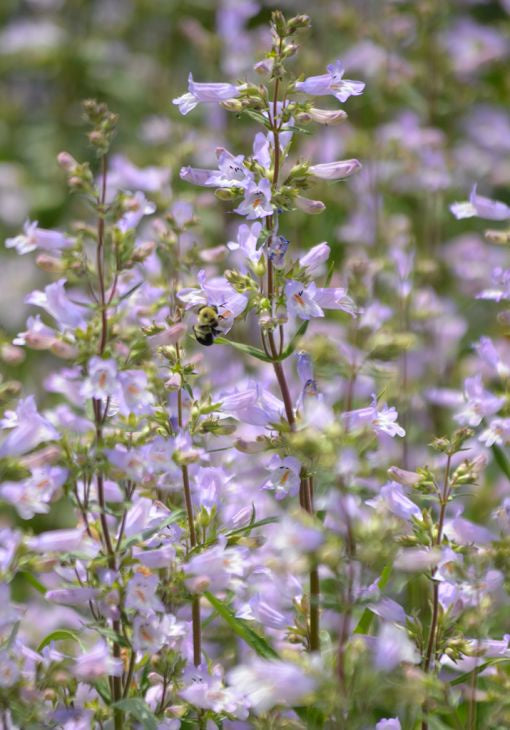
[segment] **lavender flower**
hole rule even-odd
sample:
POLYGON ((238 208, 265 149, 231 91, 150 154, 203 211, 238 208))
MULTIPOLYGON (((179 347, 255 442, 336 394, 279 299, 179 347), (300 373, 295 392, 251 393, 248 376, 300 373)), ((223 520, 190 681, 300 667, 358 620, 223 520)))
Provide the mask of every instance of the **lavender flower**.
POLYGON ((245 196, 241 204, 234 210, 240 215, 245 216, 247 220, 253 220, 259 218, 264 218, 273 214, 273 206, 271 202, 271 186, 269 180, 264 178, 258 182, 251 180, 245 188, 245 196))
POLYGON ((405 430, 397 423, 398 413, 394 407, 388 408, 385 404, 380 409, 377 404, 377 399, 373 394, 371 406, 344 413, 342 417, 344 421, 351 428, 362 428, 369 425, 377 435, 385 434, 393 438, 394 436, 405 437, 405 430))
POLYGON ((309 77, 303 81, 296 83, 296 89, 305 93, 316 96, 333 95, 341 102, 345 102, 351 96, 356 96, 361 94, 365 87, 365 83, 342 78, 344 74, 344 68, 338 59, 334 64, 329 65, 327 68, 328 73, 322 75, 309 77))
POLYGON ((34 396, 29 396, 19 401, 16 411, 7 411, 0 423, 2 429, 9 429, 9 433, 0 444, 0 457, 9 456, 16 456, 29 452, 43 442, 56 440, 60 439, 60 435, 48 421, 38 413, 34 396))
POLYGON ((281 458, 279 455, 275 454, 266 467, 271 473, 267 480, 261 488, 273 491, 277 500, 281 500, 288 496, 294 496, 299 492, 301 463, 293 457, 289 457, 281 458))
POLYGON ((32 222, 28 219, 24 224, 22 234, 15 237, 6 239, 5 244, 7 248, 15 248, 18 254, 25 254, 33 251, 37 249, 42 249, 48 251, 59 251, 71 247, 74 243, 63 234, 57 231, 50 230, 39 228, 37 221, 32 222))
POLYGON ((235 687, 236 692, 240 697, 244 697, 257 715, 263 714, 273 707, 280 705, 303 705, 309 703, 316 684, 315 680, 297 665, 282 661, 270 661, 256 658, 249 664, 237 666, 228 673, 227 678, 230 684, 235 687))
POLYGON ((475 216, 486 219, 495 221, 508 220, 510 217, 510 207, 503 202, 484 197, 477 194, 477 185, 474 185, 471 192, 468 202, 453 203, 450 207, 450 209, 457 219, 461 219, 475 216))
POLYGON ((122 672, 122 661, 111 656, 105 641, 100 639, 89 651, 82 654, 76 658, 74 672, 78 679, 92 681, 106 674, 113 676, 120 676, 122 672))
POLYGON ((337 309, 346 312, 352 316, 355 316, 355 306, 353 301, 346 293, 345 289, 341 288, 318 288, 314 282, 305 287, 298 281, 289 280, 285 286, 285 291, 289 311, 303 319, 309 319, 313 317, 323 317, 324 313, 323 309, 337 309))
POLYGON ((401 730, 401 724, 398 718, 384 718, 379 721, 375 726, 375 730, 401 730))
POLYGON ((25 302, 41 307, 46 311, 54 318, 61 329, 85 328, 89 313, 86 307, 80 304, 77 304, 69 298, 65 290, 66 279, 63 278, 45 287, 44 291, 35 290, 25 298, 25 302))
POLYGON ((231 251, 239 250, 252 264, 257 264, 263 253, 263 247, 256 248, 262 229, 262 224, 257 221, 250 225, 242 223, 238 228, 236 241, 231 241, 226 244, 231 251))

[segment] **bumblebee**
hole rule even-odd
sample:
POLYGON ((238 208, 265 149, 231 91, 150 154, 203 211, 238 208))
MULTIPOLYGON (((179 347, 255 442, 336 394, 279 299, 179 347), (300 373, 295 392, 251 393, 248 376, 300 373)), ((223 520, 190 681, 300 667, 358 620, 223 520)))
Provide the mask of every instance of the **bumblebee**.
POLYGON ((197 317, 197 322, 193 328, 193 331, 196 339, 201 345, 210 346, 214 343, 214 338, 220 334, 219 323, 221 317, 218 313, 218 308, 214 305, 204 305, 198 310, 197 317))

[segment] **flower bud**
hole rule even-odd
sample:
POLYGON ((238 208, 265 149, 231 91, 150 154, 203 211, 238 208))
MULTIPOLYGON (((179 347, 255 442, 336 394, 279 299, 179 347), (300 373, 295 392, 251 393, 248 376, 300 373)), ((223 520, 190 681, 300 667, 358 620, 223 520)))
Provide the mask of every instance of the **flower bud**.
POLYGON ((284 38, 288 33, 287 24, 284 16, 281 10, 274 10, 271 15, 271 21, 274 28, 277 34, 280 38, 284 38))
POLYGON ((392 478, 395 481, 403 486, 412 487, 419 483, 422 477, 418 473, 405 470, 401 469, 397 467, 393 466, 388 469, 388 473, 392 478))
POLYGON ((309 15, 301 14, 290 19, 287 24, 288 33, 291 34, 298 30, 303 29, 311 29, 311 21, 309 15))
POLYGON ((336 180, 343 179, 347 177, 361 169, 361 163, 356 159, 348 159, 310 166, 309 170, 310 174, 317 178, 327 180, 336 180))
POLYGON ((69 172, 71 172, 77 167, 78 163, 75 158, 66 151, 61 151, 57 157, 57 161, 60 167, 69 172))
POLYGON ((505 326, 509 326, 510 324, 510 310, 505 310, 503 311, 498 313, 497 318, 497 319, 499 323, 504 325, 505 326))
POLYGON ((305 213, 313 215, 322 213, 326 208, 325 204, 322 201, 309 199, 302 196, 297 196, 295 200, 296 206, 305 213))
POLYGON ((275 318, 278 325, 286 324, 288 321, 288 316, 286 308, 282 307, 279 307, 276 312, 275 318))
POLYGON ((172 373, 170 377, 166 380, 164 384, 166 389, 170 391, 174 391, 179 390, 182 386, 182 376, 178 373, 172 373))
POLYGON ((220 188, 215 191, 215 196, 219 199, 225 201, 230 201, 238 197, 239 193, 236 188, 220 188))
POLYGON ((255 441, 246 441, 245 439, 239 438, 234 443, 234 448, 243 453, 250 454, 255 454, 262 453, 266 448, 266 444, 264 439, 258 439, 255 441))
POLYGON ((235 98, 229 99, 221 102, 221 106, 228 111, 238 113, 242 111, 244 107, 243 103, 240 99, 235 98))
POLYGON ((200 251, 199 256, 200 259, 208 263, 216 263, 224 259, 226 255, 227 251, 226 247, 224 245, 220 245, 213 248, 207 249, 200 251))
POLYGON ((505 245, 510 243, 510 231, 507 231, 490 229, 485 231, 485 237, 488 242, 500 245, 505 245))
POLYGON ((25 341, 26 345, 32 349, 39 350, 44 350, 48 349, 52 346, 56 339, 54 336, 44 334, 36 332, 28 332, 25 336, 25 341))
POLYGON ((65 266, 61 260, 55 257, 48 254, 42 253, 37 256, 36 261, 36 265, 43 270, 50 273, 55 273, 60 274, 65 270, 65 266))
POLYGON ((197 576, 190 578, 186 581, 190 592, 195 593, 201 593, 205 591, 209 588, 211 582, 209 577, 205 575, 201 576, 197 576))
POLYGON ((103 135, 98 130, 94 130, 88 134, 89 141, 94 145, 101 145, 103 142, 103 135))
POLYGON ((264 257, 261 257, 258 262, 254 263, 255 262, 251 262, 251 267, 256 276, 261 277, 265 274, 266 270, 266 262, 264 257))
POLYGON ((176 363, 176 351, 174 347, 170 346, 163 346, 158 349, 159 354, 172 364, 176 363))
POLYGON ((257 286, 256 282, 252 278, 251 276, 242 274, 240 272, 233 270, 225 270, 224 275, 229 284, 239 293, 243 293, 250 290, 256 290, 257 286))
POLYGON ((254 64, 254 69, 257 73, 261 75, 265 75, 270 74, 273 68, 274 62, 273 58, 266 58, 254 64))
POLYGON ((134 250, 132 256, 133 261, 137 263, 142 262, 149 256, 154 252, 156 245, 154 241, 147 241, 138 245, 134 250))
MULTIPOLYGON (((155 686, 163 683, 163 678, 159 673, 155 672, 150 672, 147 677, 148 680, 150 685, 155 686)), ((155 655, 155 661, 151 663, 155 663, 159 660, 159 656, 155 655)))
POLYGON ((11 380, 0 383, 0 400, 12 398, 18 396, 21 391, 22 387, 21 383, 19 381, 11 380))
POLYGON ((50 348, 51 352, 52 352, 57 356, 63 359, 72 359, 76 357, 78 352, 77 348, 70 344, 66 342, 59 340, 55 339, 50 348))
POLYGON ((9 343, 6 343, 1 346, 0 355, 3 361, 8 364, 13 365, 21 363, 25 358, 25 353, 23 349, 9 343))
POLYGON ((298 50, 299 49, 299 45, 295 43, 289 43, 287 44, 286 44, 283 50, 282 55, 286 58, 290 57, 295 54, 298 50))
POLYGON ((345 111, 340 109, 336 110, 325 110, 312 107, 306 111, 302 112, 297 115, 297 122, 304 122, 313 121, 317 123, 328 126, 336 125, 346 120, 348 115, 345 111))

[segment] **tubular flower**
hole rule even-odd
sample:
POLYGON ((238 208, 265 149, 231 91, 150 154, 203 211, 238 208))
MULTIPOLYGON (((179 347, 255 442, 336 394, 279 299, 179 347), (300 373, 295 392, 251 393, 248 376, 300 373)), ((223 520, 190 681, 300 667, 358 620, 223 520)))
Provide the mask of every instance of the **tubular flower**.
POLYGON ((186 115, 191 111, 200 103, 217 103, 238 97, 243 86, 239 86, 229 83, 203 83, 195 82, 190 72, 188 79, 188 92, 178 97, 173 99, 172 103, 178 107, 181 114, 186 115))
POLYGON ((338 59, 334 64, 330 64, 327 68, 328 73, 321 75, 309 77, 303 81, 296 83, 296 89, 310 95, 318 96, 333 95, 341 102, 345 102, 350 96, 356 96, 361 94, 365 87, 365 83, 359 81, 355 81, 343 78, 344 72, 344 68, 338 59))

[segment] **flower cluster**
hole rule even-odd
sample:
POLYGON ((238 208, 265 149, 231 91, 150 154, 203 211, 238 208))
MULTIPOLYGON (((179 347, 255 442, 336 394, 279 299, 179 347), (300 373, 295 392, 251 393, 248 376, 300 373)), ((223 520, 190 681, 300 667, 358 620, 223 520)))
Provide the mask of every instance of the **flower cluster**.
MULTIPOLYGON (((10 258, 29 268, 30 253, 42 273, 23 299, 29 317, 10 341, 1 334, 0 355, 8 367, 37 362, 39 383, 25 379, 25 369, 0 383, 0 594, 3 600, 0 651, 0 724, 8 728, 206 730, 264 728, 436 728, 509 724, 506 663, 510 650, 504 619, 510 584, 510 463, 509 346, 510 273, 504 247, 510 242, 510 208, 499 189, 507 177, 509 119, 494 107, 472 104, 473 83, 508 57, 506 35, 473 20, 479 10, 436 9, 428 2, 372 8, 370 20, 326 0, 332 34, 361 35, 329 66, 301 52, 312 27, 309 17, 272 11, 269 32, 260 32, 257 0, 220 0, 214 20, 218 37, 212 38, 191 15, 175 24, 197 52, 193 73, 173 74, 181 88, 162 116, 147 118, 138 132, 153 164, 138 166, 116 151, 117 116, 104 104, 90 99, 83 104, 91 160, 83 162, 62 151, 57 160, 82 216, 63 231, 43 208, 5 239, 10 258), (230 81, 202 81, 199 58, 217 61, 230 81), (496 222, 483 239, 467 231, 479 219, 496 222), (464 106, 465 114, 454 133, 446 112, 464 106), (270 47, 256 63, 251 51, 262 40, 270 47), (461 234, 444 244, 446 226, 461 234), (454 105, 446 85, 460 89, 454 105), (481 196, 482 182, 498 199, 481 196), (457 190, 472 187, 464 203, 457 190), (489 324, 488 310, 503 307, 489 324)), ((152 69, 141 64, 137 74, 152 79, 152 69)), ((48 0, 37 11, 59 4, 48 0)))

